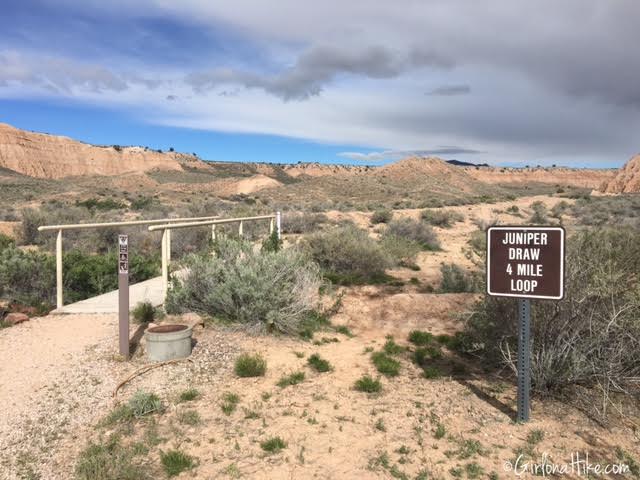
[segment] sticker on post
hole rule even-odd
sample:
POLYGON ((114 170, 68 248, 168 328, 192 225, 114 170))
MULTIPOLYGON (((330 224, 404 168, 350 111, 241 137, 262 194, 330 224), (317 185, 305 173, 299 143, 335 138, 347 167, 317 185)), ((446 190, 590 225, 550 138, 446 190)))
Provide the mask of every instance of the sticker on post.
POLYGON ((486 278, 488 295, 522 298, 560 300, 564 294, 564 267, 565 233, 563 227, 513 226, 500 226, 487 229, 487 267, 486 278))

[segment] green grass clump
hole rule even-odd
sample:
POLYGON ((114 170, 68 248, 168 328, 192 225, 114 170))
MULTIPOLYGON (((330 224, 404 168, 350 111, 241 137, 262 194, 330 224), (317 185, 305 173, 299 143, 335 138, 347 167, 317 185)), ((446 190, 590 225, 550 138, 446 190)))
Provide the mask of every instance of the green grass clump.
POLYGON ((409 335, 408 340, 415 345, 420 346, 424 346, 430 344, 433 340, 433 335, 429 332, 417 330, 412 330, 409 335))
POLYGON ((250 354, 246 353, 241 355, 236 359, 234 369, 237 376, 242 377, 253 377, 264 376, 266 371, 267 365, 266 360, 259 354, 250 354))
POLYGON ((80 453, 78 460, 75 467, 75 472, 77 480, 110 480, 114 479, 123 480, 142 480, 150 478, 148 473, 148 469, 142 466, 140 462, 136 460, 136 451, 133 449, 128 449, 121 444, 117 437, 112 437, 104 442, 92 443, 80 453))
POLYGON ((227 415, 231 415, 236 409, 240 401, 240 397, 234 393, 226 392, 222 397, 221 410, 227 415))
POLYGON ((424 368, 429 365, 429 362, 438 359, 442 358, 442 353, 439 346, 435 346, 431 346, 421 347, 416 349, 414 352, 413 357, 414 362, 419 366, 424 368))
POLYGON ((193 388, 190 388, 180 393, 179 398, 179 402, 185 402, 192 401, 199 397, 200 393, 197 389, 193 388))
POLYGON ((428 379, 433 379, 438 378, 443 375, 442 374, 442 373, 438 367, 434 366, 428 366, 423 368, 423 373, 424 377, 428 379))
POLYGON ((446 428, 442 423, 438 423, 433 433, 434 437, 437 439, 443 439, 446 434, 446 428))
POLYGON ((277 386, 283 388, 301 383, 305 378, 305 372, 295 372, 291 374, 283 376, 277 383, 277 386))
POLYGON ((192 469, 195 465, 194 458, 187 454, 179 450, 171 450, 169 451, 160 453, 161 462, 163 466, 164 470, 168 477, 174 477, 187 470, 192 469))
POLYGON ((384 352, 374 352, 371 357, 373 363, 378 371, 383 374, 390 377, 398 375, 400 370, 400 362, 390 356, 384 352))
POLYGON ((382 384, 378 379, 374 379, 368 375, 365 375, 359 379, 355 383, 354 388, 358 391, 369 393, 379 393, 382 389, 382 384))
POLYGON ((344 325, 340 325, 340 326, 335 327, 335 332, 343 334, 351 338, 355 336, 349 328, 350 327, 348 327, 344 325))
POLYGON ((134 323, 141 324, 151 323, 155 320, 156 310, 154 306, 148 301, 140 302, 135 306, 132 312, 134 323))
POLYGON ((383 347, 384 352, 390 355, 396 355, 401 353, 406 349, 400 345, 396 343, 393 337, 388 337, 388 338, 383 347))
POLYGON ((455 223, 464 221, 464 215, 458 212, 451 210, 433 210, 427 209, 422 212, 421 215, 422 220, 431 225, 449 229, 455 223))
POLYGON ((131 397, 127 403, 116 408, 101 422, 101 426, 108 426, 130 420, 144 417, 153 413, 158 413, 163 411, 164 407, 159 397, 152 393, 145 392, 140 390, 131 397))
POLYGON ((287 443, 280 437, 276 436, 277 437, 272 437, 260 443, 261 448, 265 451, 271 453, 276 453, 282 450, 287 447, 287 443))
POLYGON ((307 362, 309 366, 318 372, 323 373, 328 372, 333 370, 333 368, 330 363, 330 362, 323 358, 318 354, 314 354, 309 357, 307 362))
POLYGON ((186 425, 195 426, 201 423, 201 418, 198 412, 194 410, 186 410, 178 413, 178 418, 179 422, 186 425))
POLYGON ((374 225, 382 223, 387 223, 391 220, 393 216, 393 212, 389 210, 377 210, 372 213, 370 220, 370 224, 374 225))

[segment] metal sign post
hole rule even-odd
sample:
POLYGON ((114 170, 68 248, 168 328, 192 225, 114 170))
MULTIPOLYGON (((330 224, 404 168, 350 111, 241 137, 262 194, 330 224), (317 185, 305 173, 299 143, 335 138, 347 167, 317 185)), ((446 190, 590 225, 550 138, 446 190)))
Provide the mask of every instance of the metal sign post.
POLYGON ((561 300, 564 293, 564 249, 565 233, 562 227, 517 226, 509 227, 490 227, 487 231, 487 294, 493 296, 514 297, 518 299, 518 348, 517 365, 518 379, 517 422, 528 422, 530 415, 530 396, 531 380, 530 363, 531 355, 530 348, 531 312, 530 299, 561 300))
POLYGON ((527 422, 529 419, 530 405, 530 389, 531 385, 530 374, 530 299, 518 299, 519 330, 518 339, 518 401, 517 422, 527 422))
POLYGON ((127 359, 129 358, 129 273, 128 250, 128 235, 118 235, 118 275, 119 297, 119 349, 120 355, 127 359))

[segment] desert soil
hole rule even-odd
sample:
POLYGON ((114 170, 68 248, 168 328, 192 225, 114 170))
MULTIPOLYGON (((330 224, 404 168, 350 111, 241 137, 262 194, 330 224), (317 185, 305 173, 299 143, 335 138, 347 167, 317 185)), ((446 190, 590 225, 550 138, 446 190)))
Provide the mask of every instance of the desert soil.
MULTIPOLYGON (((637 420, 619 420, 606 428, 580 411, 546 399, 533 402, 532 422, 522 425, 514 423, 515 389, 512 382, 479 374, 475 366, 446 353, 446 360, 462 365, 469 374, 426 380, 406 353, 399 356, 402 365, 399 377, 381 379, 383 391, 375 396, 353 390, 354 381, 364 374, 377 375, 369 357, 371 349, 380 350, 388 334, 407 347, 407 332, 419 328, 435 333, 453 333, 461 328, 461 318, 474 302, 476 294, 429 294, 414 286, 391 288, 366 286, 346 289, 341 309, 332 321, 349 327, 355 336, 351 337, 331 331, 317 333, 318 344, 291 338, 248 335, 215 326, 195 327, 196 344, 190 361, 155 369, 127 383, 115 399, 112 394, 117 384, 137 369, 148 364, 141 346, 129 363, 117 358, 117 318, 113 315, 78 315, 41 317, 0 332, 0 478, 72 479, 76 459, 87 443, 111 432, 95 426, 117 405, 141 389, 159 394, 168 408, 150 421, 137 421, 127 436, 140 440, 154 428, 161 442, 159 449, 179 448, 197 459, 197 467, 177 478, 321 479, 415 478, 424 470, 433 478, 471 477, 474 472, 483 472, 475 478, 514 478, 513 472, 505 470, 505 462, 514 461, 522 449, 529 452, 537 462, 545 452, 557 463, 569 463, 572 454, 589 452, 591 462, 616 463, 616 446, 636 455, 640 450, 637 420), (233 360, 242 352, 259 352, 267 359, 268 367, 265 377, 240 380, 232 371, 233 360), (270 456, 261 449, 260 442, 272 436, 281 436, 288 444, 282 452, 270 456), (316 373, 306 365, 307 357, 317 352, 332 363, 332 372, 316 373), (219 407, 224 392, 235 392, 241 397, 237 410, 226 416, 219 407), (302 383, 284 388, 275 385, 283 375, 304 370, 306 377, 302 383), (191 386, 202 394, 193 402, 177 403, 178 394, 191 386), (184 410, 196 410, 202 420, 195 426, 179 421, 184 410), (531 444, 526 438, 537 429, 545 433, 539 443, 531 444), (445 429, 442 436, 434 434, 440 425, 445 429)), ((417 277, 421 284, 437 284, 440 262, 452 262, 470 266, 464 252, 469 234, 476 229, 471 219, 498 219, 503 223, 521 223, 524 219, 502 213, 512 203, 525 210, 536 199, 553 206, 559 198, 531 197, 501 204, 452 207, 464 213, 466 220, 450 229, 437 229, 445 250, 419 254, 420 271, 394 271, 396 277, 417 277)), ((367 213, 331 213, 332 217, 346 216, 369 229, 367 213)), ((149 469, 162 478, 157 448, 148 455, 149 469)), ((196 323, 194 316, 164 320, 196 323)), ((400 211, 398 215, 417 215, 418 211, 400 211)))

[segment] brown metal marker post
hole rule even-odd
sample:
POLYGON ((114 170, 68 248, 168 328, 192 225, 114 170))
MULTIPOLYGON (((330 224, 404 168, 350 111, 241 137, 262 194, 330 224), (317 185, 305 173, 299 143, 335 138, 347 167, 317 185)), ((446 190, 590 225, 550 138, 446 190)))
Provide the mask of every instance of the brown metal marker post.
POLYGON ((119 308, 119 349, 120 355, 126 359, 129 359, 129 279, 128 252, 128 235, 119 235, 118 240, 118 252, 119 256, 118 263, 119 308))

